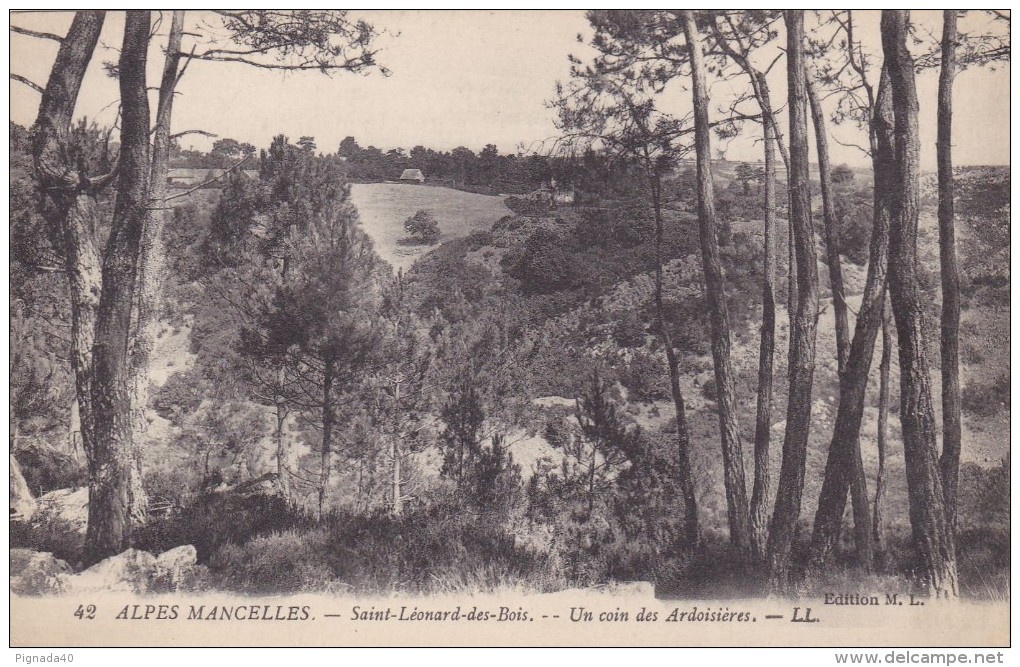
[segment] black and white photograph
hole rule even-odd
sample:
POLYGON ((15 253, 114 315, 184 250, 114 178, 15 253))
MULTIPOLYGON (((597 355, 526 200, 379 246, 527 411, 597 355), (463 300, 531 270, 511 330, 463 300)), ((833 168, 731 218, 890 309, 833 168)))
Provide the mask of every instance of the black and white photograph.
POLYGON ((999 662, 1011 643, 1010 218, 1010 10, 254 10, 10 11, 9 238, 10 648, 243 646, 442 646, 829 647, 816 662, 938 662, 952 646, 956 662, 999 662))

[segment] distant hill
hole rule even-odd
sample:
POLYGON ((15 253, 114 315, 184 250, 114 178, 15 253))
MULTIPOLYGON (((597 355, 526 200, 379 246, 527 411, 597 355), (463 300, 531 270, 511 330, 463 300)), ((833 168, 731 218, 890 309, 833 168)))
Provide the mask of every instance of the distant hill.
POLYGON ((511 213, 500 197, 476 194, 442 187, 387 183, 352 184, 352 200, 358 210, 362 226, 374 241, 376 250, 396 271, 399 267, 406 271, 415 260, 429 250, 428 246, 402 246, 397 242, 407 235, 403 227, 404 221, 420 210, 428 210, 439 223, 441 242, 465 236, 477 230, 488 229, 499 219, 511 213))

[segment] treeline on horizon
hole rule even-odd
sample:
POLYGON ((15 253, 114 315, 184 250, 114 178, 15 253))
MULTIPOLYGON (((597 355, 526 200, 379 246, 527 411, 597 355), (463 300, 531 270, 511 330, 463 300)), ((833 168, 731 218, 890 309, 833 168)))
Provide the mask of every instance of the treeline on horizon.
MULTIPOLYGON (((466 147, 457 147, 450 151, 439 151, 417 144, 409 152, 400 147, 384 151, 374 146, 361 147, 353 137, 344 138, 335 152, 325 151, 317 145, 314 137, 302 136, 294 144, 300 148, 313 153, 339 157, 344 163, 347 180, 354 183, 378 182, 398 180, 405 169, 420 169, 427 182, 484 194, 524 194, 553 183, 562 188, 593 190, 611 189, 614 183, 633 171, 631 165, 614 159, 608 152, 589 147, 577 156, 539 154, 500 154, 496 146, 490 143, 477 153, 466 147)), ((172 146, 170 160, 171 168, 214 169, 230 169, 243 160, 243 169, 259 169, 266 157, 265 149, 257 152, 253 145, 228 138, 220 138, 214 142, 209 152, 172 146)))

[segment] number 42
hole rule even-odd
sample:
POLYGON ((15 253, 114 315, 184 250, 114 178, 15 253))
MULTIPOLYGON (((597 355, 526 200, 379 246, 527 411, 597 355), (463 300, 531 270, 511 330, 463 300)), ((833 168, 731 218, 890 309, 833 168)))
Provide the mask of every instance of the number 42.
POLYGON ((80 620, 94 620, 96 611, 96 607, 93 603, 88 605, 79 605, 73 615, 80 620))

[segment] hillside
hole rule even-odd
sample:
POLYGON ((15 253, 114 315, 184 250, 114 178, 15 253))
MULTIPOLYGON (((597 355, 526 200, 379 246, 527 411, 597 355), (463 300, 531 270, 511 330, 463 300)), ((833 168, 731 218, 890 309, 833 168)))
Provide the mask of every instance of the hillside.
POLYGON ((497 220, 511 212, 503 205, 501 197, 475 194, 443 187, 388 183, 365 183, 351 185, 351 198, 359 213, 361 225, 373 240, 378 254, 396 269, 407 270, 415 260, 427 251, 429 247, 400 245, 397 241, 406 236, 403 226, 404 221, 420 210, 429 210, 440 224, 441 242, 465 236, 480 229, 488 229, 497 220))
MULTIPOLYGON (((489 234, 479 233, 431 253, 409 274, 427 292, 433 278, 449 290, 451 280, 461 288, 474 287, 481 302, 486 294, 526 328, 532 350, 530 397, 538 423, 571 412, 591 368, 602 367, 616 380, 628 415, 650 433, 675 434, 672 403, 665 385, 664 359, 655 337, 650 336, 653 275, 644 269, 648 246, 640 239, 618 240, 623 231, 586 208, 564 208, 545 215, 518 216, 499 222, 489 234), (590 243, 593 225, 604 226, 590 243), (625 330, 633 330, 637 339, 626 340, 625 330)), ((1008 262, 994 263, 1008 239, 996 232, 1008 219, 1007 211, 995 203, 1003 185, 1003 169, 960 170, 959 248, 967 298, 962 316, 964 332, 961 383, 965 397, 963 463, 994 468, 1009 454, 1009 395, 984 404, 978 397, 990 397, 1008 382, 1008 262)), ((667 212, 667 240, 673 260, 666 272, 667 299, 678 314, 694 318, 677 330, 685 343, 682 384, 692 430, 695 465, 702 476, 698 491, 708 516, 707 525, 723 534, 726 523, 711 357, 707 345, 707 322, 699 311, 700 271, 697 251, 680 240, 692 236, 692 217, 679 206, 667 212)), ((760 306, 756 287, 760 269, 745 258, 757 253, 762 241, 760 220, 736 219, 729 224, 731 239, 722 249, 729 259, 730 303, 733 351, 746 470, 751 471, 760 306)), ((821 293, 812 432, 801 520, 813 518, 838 402, 834 323, 823 244, 819 239, 818 266, 821 293)), ((924 200, 919 239, 928 304, 931 374, 936 416, 942 418, 938 362, 938 229, 933 198, 924 200)), ((892 340, 890 447, 888 457, 886 518, 897 532, 909 530, 898 408, 899 383, 894 326, 892 340)), ((784 301, 786 258, 780 251, 776 353, 776 401, 773 414, 773 480, 778 476, 784 424, 788 316, 784 301)), ((878 467, 876 440, 879 340, 877 344, 862 429, 862 449, 869 486, 873 491, 878 467)), ((514 459, 535 471, 549 454, 557 465, 562 455, 539 432, 513 440, 514 459)), ((852 331, 867 267, 842 258, 852 331)), ((604 204, 632 231, 641 228, 640 214, 621 202, 604 204)), ((779 239, 786 237, 786 223, 780 220, 779 239)))

